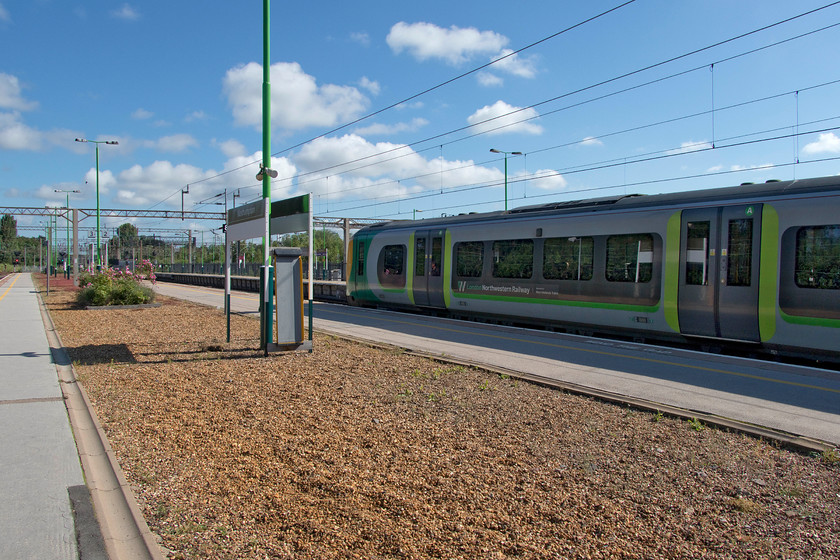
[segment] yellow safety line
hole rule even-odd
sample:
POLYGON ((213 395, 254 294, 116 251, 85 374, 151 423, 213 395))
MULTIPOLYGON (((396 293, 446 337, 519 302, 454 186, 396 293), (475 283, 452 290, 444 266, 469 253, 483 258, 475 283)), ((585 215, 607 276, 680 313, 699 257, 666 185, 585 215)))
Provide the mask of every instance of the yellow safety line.
MULTIPOLYGON (((775 379, 767 377, 702 366, 691 365, 651 358, 627 355, 614 352, 581 348, 560 344, 522 339, 507 336, 479 333, 483 337, 544 346, 566 350, 577 351, 620 358, 625 358, 640 361, 717 373, 763 381, 840 394, 840 389, 835 389, 797 382, 775 379)), ((433 325, 428 325, 431 329, 462 334, 475 334, 464 330, 433 325)), ((411 322, 392 319, 380 319, 383 321, 397 324, 417 326, 411 322)), ((330 311, 337 314, 352 315, 351 313, 343 313, 339 311, 330 311)))
POLYGON ((8 293, 20 277, 20 273, 17 273, 11 283, 2 295, 0 295, 0 301, 4 300, 3 299, 8 293))

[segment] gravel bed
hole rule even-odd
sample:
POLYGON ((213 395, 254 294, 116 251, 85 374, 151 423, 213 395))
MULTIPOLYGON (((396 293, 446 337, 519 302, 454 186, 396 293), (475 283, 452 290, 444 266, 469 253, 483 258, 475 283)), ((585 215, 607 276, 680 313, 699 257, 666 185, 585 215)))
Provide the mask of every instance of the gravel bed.
POLYGON ((57 287, 44 300, 150 526, 172 559, 282 559, 695 558, 840 558, 840 461, 836 452, 806 456, 751 437, 573 395, 494 374, 315 334, 315 352, 262 357, 258 350, 258 320, 239 316, 232 317, 232 342, 226 344, 224 316, 214 309, 158 296, 161 308, 129 310, 81 310, 75 306, 71 289, 57 287))

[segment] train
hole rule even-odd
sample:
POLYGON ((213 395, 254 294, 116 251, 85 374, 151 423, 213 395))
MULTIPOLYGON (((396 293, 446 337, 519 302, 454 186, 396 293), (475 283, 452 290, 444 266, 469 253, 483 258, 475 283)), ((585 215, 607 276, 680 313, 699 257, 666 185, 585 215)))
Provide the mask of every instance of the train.
POLYGON ((575 333, 697 346, 712 350, 738 348, 748 353, 798 357, 834 363, 840 362, 840 177, 825 177, 650 195, 623 195, 540 204, 503 211, 385 222, 358 230, 349 247, 346 293, 349 304, 413 311, 575 333))

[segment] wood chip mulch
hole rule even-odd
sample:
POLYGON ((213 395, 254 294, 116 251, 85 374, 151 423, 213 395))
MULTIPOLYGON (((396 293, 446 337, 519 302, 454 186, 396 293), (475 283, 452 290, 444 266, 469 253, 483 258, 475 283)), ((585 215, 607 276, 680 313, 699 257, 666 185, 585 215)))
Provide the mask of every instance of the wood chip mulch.
POLYGON ((162 307, 136 310, 80 310, 72 301, 72 290, 59 288, 44 299, 151 528, 171 559, 425 559, 836 558, 840 557, 840 461, 835 451, 810 456, 786 450, 764 441, 569 394, 509 378, 316 334, 314 353, 260 356, 257 320, 233 316, 233 341, 226 344, 224 318, 218 310, 160 297, 162 307))

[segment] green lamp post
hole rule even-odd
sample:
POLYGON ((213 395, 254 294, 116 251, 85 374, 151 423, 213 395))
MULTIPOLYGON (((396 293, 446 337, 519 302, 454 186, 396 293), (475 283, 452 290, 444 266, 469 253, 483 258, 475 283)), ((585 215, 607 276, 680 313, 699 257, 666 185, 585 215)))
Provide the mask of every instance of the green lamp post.
POLYGON ((118 142, 114 140, 107 140, 97 141, 80 138, 75 138, 76 142, 94 143, 96 148, 95 152, 96 154, 96 227, 97 231, 96 236, 96 267, 97 271, 101 270, 100 239, 100 207, 99 184, 99 144, 118 145, 118 142))
POLYGON ((521 152, 517 151, 508 152, 499 150, 494 148, 489 151, 495 153, 499 153, 504 154, 504 161, 505 169, 504 173, 505 179, 505 203, 504 210, 507 211, 508 209, 508 182, 507 163, 507 159, 508 155, 525 155, 521 152))
POLYGON ((55 192, 60 193, 66 193, 66 205, 65 207, 67 212, 66 216, 66 220, 67 250, 67 255, 65 263, 65 270, 69 272, 69 261, 71 253, 70 236, 70 220, 69 193, 80 193, 80 190, 70 190, 54 189, 55 192))

